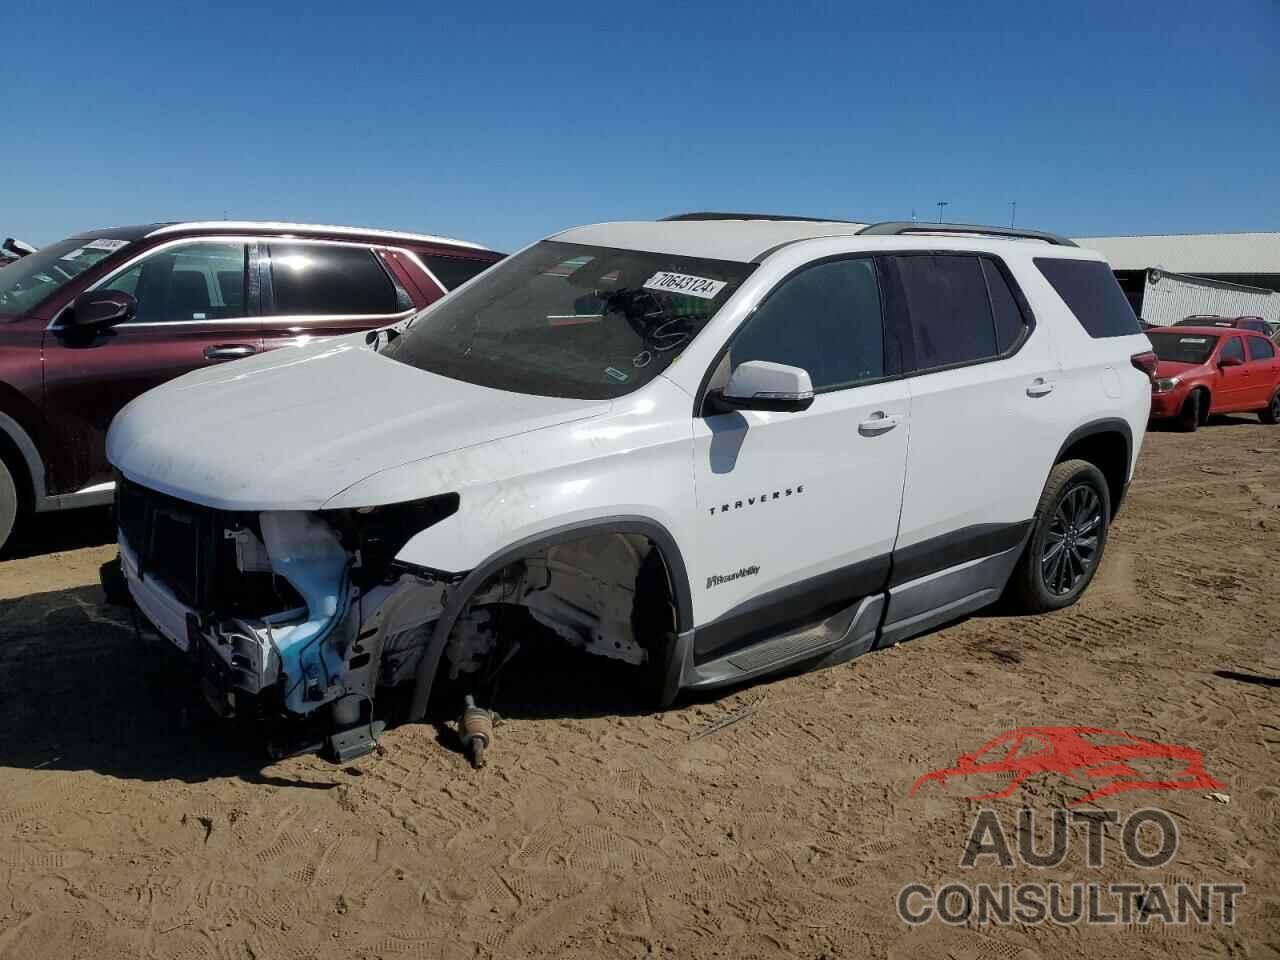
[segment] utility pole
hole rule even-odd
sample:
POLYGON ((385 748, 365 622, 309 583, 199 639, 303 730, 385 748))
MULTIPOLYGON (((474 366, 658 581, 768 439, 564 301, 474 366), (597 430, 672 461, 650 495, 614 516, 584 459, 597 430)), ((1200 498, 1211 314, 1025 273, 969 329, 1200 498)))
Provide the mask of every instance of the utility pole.
POLYGON ((938 211, 938 223, 943 223, 943 211, 946 206, 949 205, 949 201, 937 201, 938 211))
POLYGON ((1010 202, 1011 209, 1010 224, 1010 228, 1014 227, 1016 215, 1016 207, 1017 203, 1016 200, 1010 202))

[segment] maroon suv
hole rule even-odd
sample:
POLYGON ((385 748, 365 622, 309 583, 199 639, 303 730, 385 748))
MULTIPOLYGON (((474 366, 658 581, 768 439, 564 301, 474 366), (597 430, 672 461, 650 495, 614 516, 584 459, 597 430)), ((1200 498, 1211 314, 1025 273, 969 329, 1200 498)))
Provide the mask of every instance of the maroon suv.
POLYGON ((20 514, 110 503, 113 489, 104 440, 113 415, 141 392, 191 370, 276 348, 390 324, 431 303, 500 259, 502 255, 471 243, 437 237, 357 228, 279 223, 217 221, 157 224, 91 231, 45 247, 0 269, 0 546, 7 540, 20 514))

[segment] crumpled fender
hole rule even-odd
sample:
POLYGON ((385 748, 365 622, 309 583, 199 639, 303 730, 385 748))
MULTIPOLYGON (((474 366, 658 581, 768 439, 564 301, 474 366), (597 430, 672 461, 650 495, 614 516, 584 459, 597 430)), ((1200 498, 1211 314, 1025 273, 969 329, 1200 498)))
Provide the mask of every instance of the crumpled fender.
POLYGON ((342 682, 350 632, 339 628, 346 620, 352 592, 349 579, 350 558, 334 531, 315 515, 300 511, 272 511, 259 514, 264 544, 274 572, 288 581, 304 599, 308 612, 306 621, 279 635, 276 645, 285 679, 284 706, 294 713, 306 713, 346 692, 342 682))

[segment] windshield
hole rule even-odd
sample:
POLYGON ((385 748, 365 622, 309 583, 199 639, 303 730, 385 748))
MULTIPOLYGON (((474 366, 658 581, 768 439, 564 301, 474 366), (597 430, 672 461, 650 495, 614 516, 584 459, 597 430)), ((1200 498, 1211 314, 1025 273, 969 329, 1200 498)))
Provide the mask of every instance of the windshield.
POLYGON ((1166 361, 1195 364, 1204 363, 1210 356, 1219 339, 1218 336, 1147 332, 1158 359, 1166 361))
POLYGON ((21 314, 32 308, 89 268, 126 245, 128 241, 112 239, 97 239, 80 237, 65 240, 41 249, 4 267, 0 275, 0 314, 21 314))
POLYGON ((752 264, 544 241, 486 271, 470 286, 452 294, 421 315, 382 349, 386 356, 430 372, 498 389, 548 396, 594 399, 618 398, 640 387, 668 368, 756 266, 752 264))

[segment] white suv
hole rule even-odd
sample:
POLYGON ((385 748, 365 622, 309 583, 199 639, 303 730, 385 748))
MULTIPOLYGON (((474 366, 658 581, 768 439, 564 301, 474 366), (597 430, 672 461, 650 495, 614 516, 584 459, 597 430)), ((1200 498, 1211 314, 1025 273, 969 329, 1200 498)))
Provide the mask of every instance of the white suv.
POLYGON ((340 757, 366 750, 375 689, 413 681, 413 720, 424 716, 432 689, 483 696, 519 644, 554 636, 588 652, 629 662, 660 705, 687 689, 716 687, 799 665, 828 665, 914 636, 988 605, 1006 593, 1025 610, 1048 611, 1074 603, 1094 574, 1142 442, 1150 401, 1150 346, 1104 259, 1050 234, 961 225, 863 224, 729 214, 690 214, 655 222, 606 223, 570 229, 530 246, 398 326, 195 372, 141 396, 117 416, 110 435, 123 569, 132 598, 154 627, 194 661, 217 708, 324 717, 331 747, 340 757))

